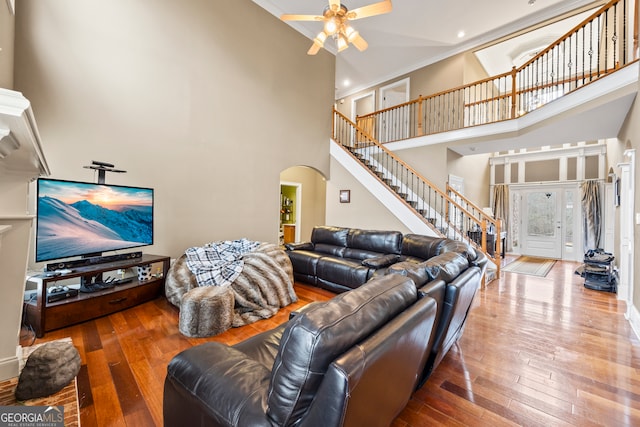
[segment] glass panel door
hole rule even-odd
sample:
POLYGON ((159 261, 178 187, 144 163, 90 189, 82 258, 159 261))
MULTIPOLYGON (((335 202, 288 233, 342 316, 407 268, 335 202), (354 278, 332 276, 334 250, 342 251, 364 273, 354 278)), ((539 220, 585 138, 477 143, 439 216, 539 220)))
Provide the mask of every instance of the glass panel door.
POLYGON ((561 232, 561 221, 559 213, 559 192, 555 190, 535 190, 525 192, 523 200, 525 208, 523 213, 524 227, 524 233, 522 245, 524 250, 521 252, 525 255, 560 259, 562 257, 561 232))

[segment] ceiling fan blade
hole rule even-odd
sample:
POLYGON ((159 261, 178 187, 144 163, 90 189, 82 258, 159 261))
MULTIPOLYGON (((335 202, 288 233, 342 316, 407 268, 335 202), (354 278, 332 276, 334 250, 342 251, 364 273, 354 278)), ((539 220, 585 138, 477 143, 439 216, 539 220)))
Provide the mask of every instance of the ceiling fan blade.
POLYGON ((347 19, 354 20, 382 14, 390 12, 392 9, 392 5, 391 0, 384 0, 376 3, 351 10, 347 13, 347 19))
POLYGON ((317 43, 313 43, 311 47, 309 49, 307 53, 309 55, 316 55, 319 51, 321 48, 321 46, 317 43))
POLYGON ((351 42, 359 51, 363 51, 367 49, 368 45, 368 44, 364 38, 362 38, 358 33, 351 41, 351 42))
POLYGON ((280 18, 284 21, 292 20, 297 21, 321 21, 325 18, 324 17, 319 15, 307 15, 287 14, 283 14, 280 18))

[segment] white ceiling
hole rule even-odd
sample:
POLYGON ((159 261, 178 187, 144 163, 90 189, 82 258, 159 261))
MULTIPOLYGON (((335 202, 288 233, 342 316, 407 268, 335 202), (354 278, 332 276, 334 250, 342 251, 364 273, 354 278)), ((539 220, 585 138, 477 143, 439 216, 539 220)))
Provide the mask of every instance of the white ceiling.
MULTIPOLYGON (((354 21, 353 26, 369 42, 369 48, 363 53, 352 47, 336 55, 336 99, 383 82, 464 51, 482 46, 553 18, 587 6, 601 5, 604 1, 584 0, 459 0, 453 1, 431 0, 395 0, 391 13, 354 21), (464 31, 465 37, 458 38, 459 31, 464 31)), ((284 13, 321 15, 328 0, 252 0, 277 17, 284 13)), ((322 28, 322 23, 310 21, 288 21, 285 25, 290 25, 312 40, 322 28)), ((378 0, 342 0, 348 10, 376 2, 378 0)), ((539 41, 520 41, 520 48, 534 47, 539 41)), ((513 47, 509 50, 501 49, 502 55, 501 61, 507 61, 504 56, 513 54, 513 47)), ((327 49, 335 53, 332 43, 328 40, 327 49)), ((550 35, 549 31, 538 36, 541 40, 550 35)), ((568 24, 562 28, 570 29, 572 25, 568 24)), ((510 67, 496 73, 509 71, 510 67)), ((497 60, 493 51, 493 60, 497 60)))

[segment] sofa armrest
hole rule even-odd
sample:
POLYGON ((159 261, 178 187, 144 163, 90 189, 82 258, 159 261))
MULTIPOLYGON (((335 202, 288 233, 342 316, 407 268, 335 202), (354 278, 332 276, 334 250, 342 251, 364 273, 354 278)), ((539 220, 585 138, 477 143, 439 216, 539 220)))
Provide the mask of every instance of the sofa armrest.
POLYGON ((289 316, 289 320, 290 320, 309 309, 315 306, 316 305, 322 303, 319 301, 314 301, 299 308, 294 311, 290 312, 289 316))
POLYGON ((372 268, 378 269, 382 268, 387 267, 395 263, 400 259, 400 255, 394 254, 389 254, 371 258, 365 259, 362 261, 362 265, 372 268))
POLYGON ((266 413, 266 402, 271 372, 267 367, 238 350, 216 342, 209 342, 183 351, 173 358, 167 368, 163 409, 166 426, 175 425, 197 425, 201 423, 190 424, 189 420, 209 420, 209 425, 268 425, 266 413), (184 408, 199 409, 194 413, 186 413, 184 408))
POLYGON ((296 243, 288 243, 284 245, 286 249, 287 250, 291 251, 300 250, 314 250, 314 244, 311 242, 300 242, 296 243))

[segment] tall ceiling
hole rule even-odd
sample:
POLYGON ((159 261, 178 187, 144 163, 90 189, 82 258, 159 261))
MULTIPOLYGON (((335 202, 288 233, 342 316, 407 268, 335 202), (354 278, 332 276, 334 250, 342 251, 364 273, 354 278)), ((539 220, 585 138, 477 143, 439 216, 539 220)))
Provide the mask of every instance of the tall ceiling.
MULTIPOLYGON (((368 50, 361 52, 352 47, 337 54, 332 41, 328 40, 326 44, 327 49, 336 55, 336 99, 383 82, 464 51, 481 47, 552 19, 559 16, 570 15, 575 11, 602 4, 605 1, 583 0, 460 0, 453 1, 431 0, 395 0, 392 12, 355 21, 351 23, 369 43, 368 50), (459 32, 465 32, 461 38, 459 32)), ((328 0, 252 0, 279 18, 283 13, 321 15, 328 0)), ((508 61, 505 55, 523 54, 551 36, 547 30, 537 36, 539 40, 520 41, 517 47, 501 50, 502 54, 488 53, 481 61, 508 61), (523 52, 514 52, 519 48, 523 52)), ((288 21, 285 25, 290 25, 312 40, 322 28, 322 22, 306 21, 288 21)), ((342 0, 342 4, 351 10, 380 0, 342 0)), ((573 27, 568 23, 555 31, 561 31, 558 36, 573 27)), ((502 66, 486 63, 486 68, 502 66)), ((509 71, 509 67, 498 72, 509 71)))

